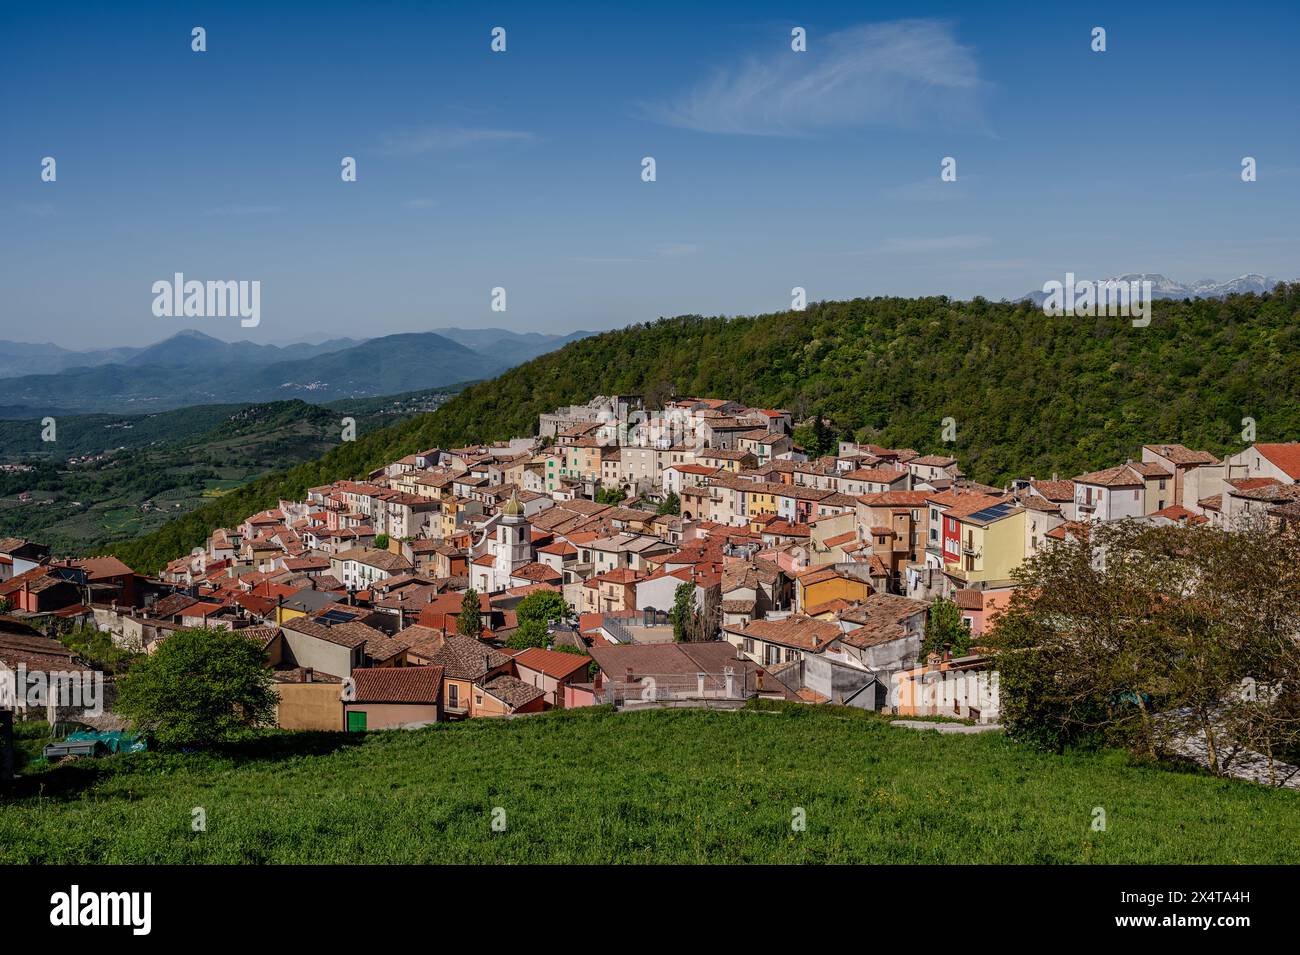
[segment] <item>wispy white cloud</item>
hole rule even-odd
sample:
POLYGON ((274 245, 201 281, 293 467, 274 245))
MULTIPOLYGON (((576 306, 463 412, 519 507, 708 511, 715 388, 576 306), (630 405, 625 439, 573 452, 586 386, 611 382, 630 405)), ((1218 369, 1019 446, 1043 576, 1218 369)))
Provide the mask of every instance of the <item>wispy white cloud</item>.
POLYGON ((406 157, 431 153, 455 151, 483 144, 532 141, 536 138, 531 132, 506 129, 451 127, 428 127, 394 132, 385 135, 377 150, 380 155, 406 157))
POLYGON ((835 128, 871 125, 915 126, 933 122, 955 125, 978 125, 984 86, 972 49, 957 42, 950 22, 933 20, 906 20, 857 26, 821 37, 810 35, 808 53, 783 52, 770 56, 750 58, 738 66, 720 69, 702 83, 671 101, 642 107, 646 117, 665 124, 705 132, 754 135, 797 136, 835 128))

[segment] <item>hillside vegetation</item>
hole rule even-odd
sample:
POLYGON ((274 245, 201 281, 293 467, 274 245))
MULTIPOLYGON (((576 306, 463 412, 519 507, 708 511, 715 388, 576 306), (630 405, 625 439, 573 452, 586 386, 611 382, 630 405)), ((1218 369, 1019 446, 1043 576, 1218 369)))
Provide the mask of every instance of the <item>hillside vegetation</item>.
POLYGON ((57 418, 57 442, 43 442, 41 421, 0 421, 0 462, 23 462, 30 470, 0 472, 0 537, 20 536, 48 543, 57 554, 98 552, 106 543, 157 529, 176 517, 254 479, 298 462, 314 460, 340 442, 342 416, 351 416, 360 435, 437 406, 447 395, 440 392, 419 392, 404 396, 345 400, 326 407, 297 400, 250 405, 212 405, 146 415, 67 415, 57 418))
POLYGON ((754 405, 787 407, 801 415, 821 411, 836 431, 885 444, 954 454, 971 478, 999 485, 1012 476, 1068 475, 1137 457, 1144 441, 1177 441, 1221 454, 1242 449, 1242 418, 1254 418, 1260 441, 1295 439, 1300 426, 1300 284, 1267 295, 1154 303, 1151 326, 1135 329, 1127 318, 1050 318, 1028 303, 880 298, 813 304, 806 311, 733 318, 678 317, 584 338, 464 391, 436 412, 366 436, 317 460, 253 483, 142 539, 116 548, 121 557, 148 571, 202 543, 209 530, 329 480, 360 475, 399 456, 430 446, 453 446, 535 432, 538 413, 610 392, 724 396, 754 405), (956 421, 956 445, 940 442, 943 418, 956 421))
POLYGON ((744 863, 1300 863, 1300 793, 1132 764, 1122 752, 1045 755, 992 734, 960 736, 891 728, 881 716, 851 709, 790 705, 735 712, 676 710, 616 714, 604 708, 556 712, 508 721, 479 720, 406 731, 353 734, 277 734, 221 755, 145 753, 86 760, 28 774, 0 816, 0 863, 744 863), (206 831, 192 831, 193 808, 206 811, 206 831), (1104 811, 1105 831, 1093 828, 1099 806, 1104 811), (791 827, 801 809, 806 830, 791 827), (494 810, 506 828, 493 831, 494 810))

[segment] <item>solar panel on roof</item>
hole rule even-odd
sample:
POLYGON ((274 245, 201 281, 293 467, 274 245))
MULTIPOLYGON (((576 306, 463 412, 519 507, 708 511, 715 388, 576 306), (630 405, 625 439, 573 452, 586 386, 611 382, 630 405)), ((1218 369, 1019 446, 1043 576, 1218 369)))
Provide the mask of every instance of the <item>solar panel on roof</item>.
POLYGON ((340 623, 349 622, 355 620, 360 615, 339 610, 332 610, 320 615, 319 619, 326 619, 334 623, 340 623))
POLYGON ((1003 516, 1011 510, 1012 506, 1011 504, 1004 502, 983 509, 971 515, 971 519, 986 521, 1003 516))

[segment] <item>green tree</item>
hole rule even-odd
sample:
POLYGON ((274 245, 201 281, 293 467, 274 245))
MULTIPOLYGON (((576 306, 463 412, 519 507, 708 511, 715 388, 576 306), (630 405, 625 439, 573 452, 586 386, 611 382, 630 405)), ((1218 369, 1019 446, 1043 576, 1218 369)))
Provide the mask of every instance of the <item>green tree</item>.
POLYGON ((521 620, 517 628, 507 641, 507 646, 513 649, 546 648, 550 640, 549 632, 545 623, 535 619, 521 620))
POLYGON ((209 745, 235 737, 251 728, 273 723, 278 700, 265 652, 261 645, 235 631, 200 629, 175 630, 151 654, 137 661, 120 681, 115 711, 165 745, 209 745))
POLYGON ((694 624, 695 608, 695 585, 690 582, 683 582, 676 587, 674 593, 674 604, 670 614, 674 635, 674 641, 679 642, 686 642, 690 641, 694 624))
POLYGON ((465 592, 462 600, 461 609, 456 622, 456 629, 459 634, 477 639, 481 637, 483 630, 483 626, 479 595, 475 589, 471 588, 465 592))
POLYGON ((596 494, 594 499, 596 503, 615 505, 623 503, 627 498, 624 492, 618 488, 601 488, 596 494))
POLYGON ((142 656, 140 652, 122 648, 113 642, 111 635, 92 627, 77 627, 58 638, 63 644, 99 669, 115 674, 125 672, 131 664, 142 656))
POLYGON ((928 615, 923 640, 918 659, 923 663, 932 652, 941 654, 947 649, 954 656, 961 656, 969 653, 971 642, 971 635, 968 627, 962 619, 960 610, 954 602, 943 597, 933 602, 928 615))
POLYGON ((670 492, 660 504, 657 510, 657 515, 665 515, 680 516, 680 499, 676 492, 670 492))
POLYGON ((517 606, 515 611, 519 623, 534 621, 545 625, 552 622, 566 623, 573 615, 573 609, 564 599, 561 593, 551 590, 537 590, 525 597, 517 606))
POLYGON ((814 449, 810 449, 810 456, 822 456, 833 452, 837 448, 834 434, 827 425, 820 410, 816 413, 812 429, 812 438, 814 449))
POLYGON ((382 550, 387 550, 390 542, 390 537, 386 534, 382 533, 375 536, 373 545, 375 549, 382 550))
POLYGON ((1112 742, 1152 758, 1185 751, 1189 740, 1204 753, 1211 772, 1223 773, 1244 749, 1264 755, 1270 770, 1300 746, 1300 567, 1300 528, 1273 526, 1264 521, 1231 532, 1208 526, 1148 526, 1125 520, 1092 526, 1087 534, 1056 543, 1028 560, 1016 575, 1021 584, 989 641, 997 650, 1002 721, 1011 736, 1055 749, 1077 742, 1112 742))

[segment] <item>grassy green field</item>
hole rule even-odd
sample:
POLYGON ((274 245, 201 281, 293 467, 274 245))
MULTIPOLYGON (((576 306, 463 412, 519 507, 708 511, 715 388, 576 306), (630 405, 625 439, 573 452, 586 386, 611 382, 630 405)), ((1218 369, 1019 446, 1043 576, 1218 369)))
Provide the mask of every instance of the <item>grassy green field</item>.
POLYGON ((768 711, 714 712, 683 710, 617 714, 604 710, 567 711, 504 722, 482 721, 360 736, 341 734, 277 734, 223 755, 139 754, 76 762, 28 774, 0 812, 0 861, 83 863, 491 863, 670 862, 703 863, 1300 863, 1300 794, 1130 763, 1123 753, 1050 755, 1037 753, 992 734, 959 736, 892 728, 878 716, 840 709, 791 706, 768 711), (206 832, 191 831, 193 808, 206 811, 206 832), (1093 831, 1094 806, 1106 809, 1106 831, 1093 831), (806 812, 806 831, 791 829, 796 808, 806 812), (504 809, 505 831, 491 829, 495 808, 504 809))

